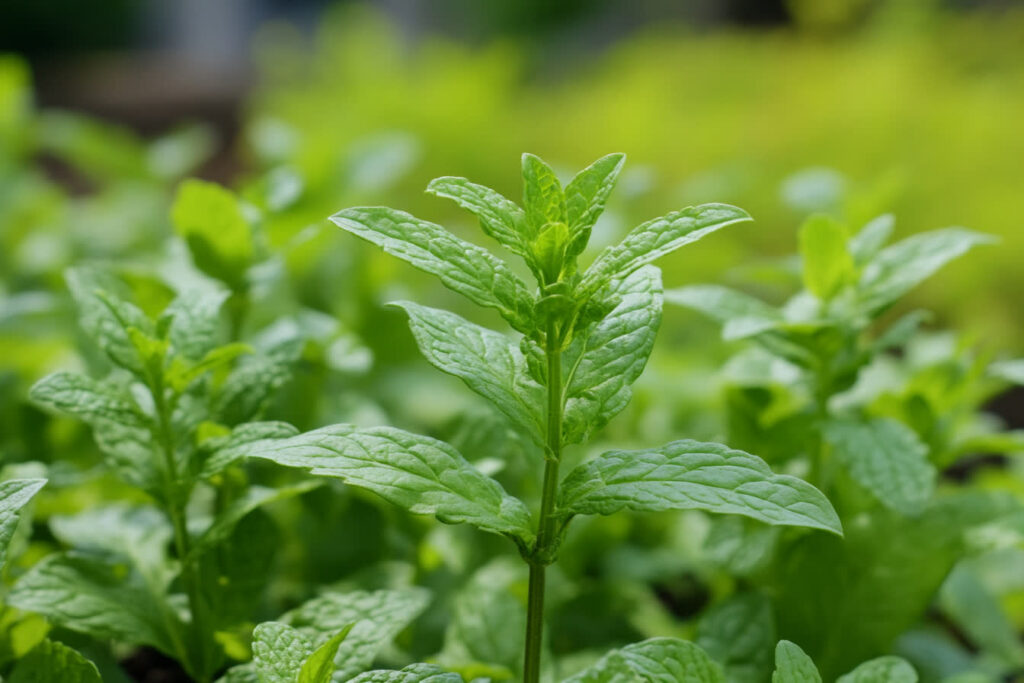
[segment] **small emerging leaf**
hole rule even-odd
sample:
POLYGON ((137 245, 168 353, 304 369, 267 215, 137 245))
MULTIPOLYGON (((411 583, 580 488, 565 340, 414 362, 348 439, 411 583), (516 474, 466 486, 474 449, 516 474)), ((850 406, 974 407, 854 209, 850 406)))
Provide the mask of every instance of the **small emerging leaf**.
POLYGON ((532 238, 538 235, 545 225, 554 222, 566 223, 566 214, 565 199, 561 185, 554 171, 539 157, 527 153, 522 156, 522 172, 524 191, 523 202, 532 238))
POLYGON ((803 278, 805 287, 820 300, 826 301, 832 298, 851 276, 853 271, 853 260, 847 249, 847 233, 842 225, 828 215, 816 215, 808 219, 800 229, 800 252, 803 264, 803 278))
POLYGON ((605 205, 625 162, 625 154, 613 153, 603 157, 578 173, 565 188, 566 215, 571 236, 567 257, 573 258, 581 253, 587 245, 593 227, 604 210, 605 205))

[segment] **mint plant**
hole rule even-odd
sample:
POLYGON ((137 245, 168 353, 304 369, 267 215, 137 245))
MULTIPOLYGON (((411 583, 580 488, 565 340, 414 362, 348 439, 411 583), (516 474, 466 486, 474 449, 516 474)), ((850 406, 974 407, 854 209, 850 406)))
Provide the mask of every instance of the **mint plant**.
MULTIPOLYGON (((530 569, 522 676, 527 683, 537 683, 541 675, 546 568, 557 560, 560 545, 574 516, 607 515, 624 510, 693 509, 744 516, 770 524, 806 527, 841 534, 839 520, 827 499, 811 485, 792 476, 774 474, 760 458, 719 444, 682 440, 649 449, 609 451, 576 467, 563 478, 559 475, 567 447, 584 441, 623 409, 652 349, 663 306, 660 272, 651 262, 726 226, 750 220, 743 210, 719 203, 681 209, 636 227, 619 243, 603 249, 585 270, 577 265, 625 161, 621 153, 602 157, 563 186, 550 166, 529 153, 522 159, 523 191, 522 208, 489 188, 450 176, 433 180, 427 191, 453 200, 476 215, 485 234, 524 261, 536 284, 529 287, 504 260, 434 224, 386 207, 347 208, 331 218, 338 226, 441 280, 445 286, 501 316, 515 332, 515 338, 472 323, 452 313, 409 302, 395 304, 407 313, 414 337, 427 360, 494 404, 515 429, 534 443, 542 494, 534 512, 445 442, 391 427, 362 428, 344 423, 290 437, 240 445, 236 452, 342 480, 370 491, 414 513, 431 514, 446 523, 468 523, 511 540, 530 569)), ((644 673, 620 662, 627 656, 614 656, 607 667, 644 673)), ((597 673, 585 680, 606 680, 597 673)))
POLYGON ((263 504, 310 489, 308 485, 275 489, 253 486, 227 470, 236 461, 230 450, 246 442, 298 432, 283 422, 254 422, 281 379, 283 360, 263 357, 247 345, 226 341, 219 310, 228 296, 224 291, 192 291, 176 296, 154 320, 136 302, 131 283, 108 270, 82 266, 69 272, 67 280, 79 309, 82 328, 101 350, 108 373, 101 379, 70 372, 58 372, 42 379, 32 388, 31 397, 38 405, 86 421, 108 463, 125 482, 148 495, 154 506, 119 504, 88 510, 74 517, 55 518, 51 524, 55 537, 76 549, 47 556, 17 581, 8 601, 21 609, 42 614, 55 623, 100 638, 152 646, 177 659, 197 681, 210 681, 226 657, 217 635, 229 632, 250 616, 253 586, 258 592, 268 560, 264 551, 256 552, 251 536, 263 534, 268 521, 249 515, 263 504), (197 507, 196 494, 201 488, 212 494, 212 503, 197 507), (184 617, 178 603, 182 597, 189 608, 184 617))

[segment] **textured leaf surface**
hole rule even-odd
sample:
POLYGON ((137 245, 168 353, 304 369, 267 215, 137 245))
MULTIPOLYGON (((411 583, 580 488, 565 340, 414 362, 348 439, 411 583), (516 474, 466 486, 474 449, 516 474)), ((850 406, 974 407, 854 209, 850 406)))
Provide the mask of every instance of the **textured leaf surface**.
POLYGON ((775 652, 775 670, 772 676, 772 683, 821 683, 822 679, 815 665, 809 656, 807 656, 799 646, 789 641, 783 640, 778 643, 775 652))
POLYGON ((412 332, 423 355, 439 369, 461 379, 473 390, 487 399, 511 420, 516 427, 539 443, 543 442, 545 418, 542 411, 546 398, 545 389, 532 378, 518 345, 502 334, 471 323, 450 312, 425 307, 409 302, 396 302, 409 315, 412 332))
POLYGON ((61 643, 49 640, 45 640, 19 661, 8 679, 8 683, 101 683, 101 678, 97 667, 80 653, 61 643))
POLYGON ((363 673, 351 679, 351 683, 462 683, 463 679, 459 675, 452 673, 447 673, 438 667, 427 664, 413 664, 401 670, 380 670, 363 673))
POLYGON ((428 592, 419 588, 407 588, 399 590, 359 591, 344 593, 329 593, 309 601, 283 617, 290 625, 322 635, 334 634, 353 624, 352 628, 340 646, 335 657, 336 679, 344 681, 371 666, 379 650, 384 647, 416 617, 426 608, 430 596, 428 592))
POLYGON ((562 683, 633 683, 640 681, 655 683, 725 683, 726 679, 720 667, 698 646, 691 642, 670 638, 652 638, 608 653, 593 666, 581 673, 567 679, 562 683))
POLYGON ((610 451, 576 468, 563 481, 560 492, 558 508, 561 515, 590 514, 612 514, 620 510, 655 511, 670 509, 699 509, 715 513, 744 515, 770 524, 801 526, 822 529, 841 535, 840 522, 830 503, 816 488, 798 478, 774 474, 760 458, 719 444, 683 440, 670 443, 660 448, 631 451, 610 451))
POLYGON ((253 634, 253 661, 263 683, 297 683, 299 672, 304 662, 313 654, 314 648, 313 644, 307 636, 289 625, 278 622, 266 622, 257 626, 253 634))
POLYGON ((225 290, 210 291, 194 290, 177 297, 165 310, 162 316, 171 318, 168 335, 175 352, 193 361, 198 361, 218 346, 222 339, 222 328, 219 311, 229 295, 225 290))
POLYGON ((656 267, 650 266, 636 271, 622 281, 614 290, 614 296, 621 301, 609 314, 585 334, 577 358, 563 358, 563 363, 575 366, 565 391, 566 398, 564 440, 569 443, 582 441, 594 430, 601 428, 627 405, 632 395, 631 386, 642 373, 651 352, 661 320, 662 308, 661 273, 656 267))
POLYGON ((526 286, 505 263, 484 249, 460 239, 442 227, 416 218, 406 213, 384 207, 349 208, 332 216, 331 220, 340 227, 379 246, 388 253, 404 260, 420 269, 438 276, 447 287, 467 297, 479 305, 496 309, 514 327, 523 331, 532 317, 533 299, 526 286))
POLYGON ((589 239, 592 228, 604 210, 605 205, 625 162, 625 154, 613 153, 599 159, 585 169, 579 172, 565 188, 566 216, 571 235, 570 257, 577 255, 583 250, 589 239))
POLYGON ((825 436, 838 459, 858 483, 871 493, 884 505, 903 514, 915 514, 921 511, 932 495, 935 486, 936 472, 927 457, 927 447, 914 432, 900 422, 885 417, 864 422, 852 419, 832 420, 825 425, 825 436))
POLYGON ((929 277, 950 261, 960 256, 976 245, 993 242, 992 237, 961 228, 946 228, 912 236, 886 248, 864 267, 860 284, 862 304, 869 310, 876 310, 886 307, 921 282, 929 277))
POLYGON ((58 625, 102 639, 112 639, 138 645, 149 645, 177 657, 172 629, 177 630, 180 626, 167 607, 159 603, 138 574, 129 570, 125 565, 71 553, 50 555, 37 564, 18 580, 8 597, 9 604, 23 610, 39 613, 58 625))
POLYGON ((727 679, 734 683, 759 683, 766 680, 772 667, 773 652, 776 641, 776 628, 771 604, 768 599, 758 593, 745 593, 733 597, 707 611, 698 623, 696 643, 713 659, 723 666, 727 679))
POLYGON ((145 423, 139 410, 129 398, 109 385, 86 376, 67 372, 59 372, 47 376, 37 382, 30 391, 30 398, 36 403, 73 416, 87 422, 99 419, 108 420, 130 426, 141 426, 145 423))
POLYGON ((235 462, 245 457, 245 446, 257 441, 272 439, 281 439, 295 436, 300 432, 293 426, 284 422, 273 422, 269 421, 244 423, 234 428, 228 436, 222 438, 211 444, 204 444, 204 448, 211 451, 204 461, 201 468, 200 477, 204 479, 214 476, 235 462))
POLYGON ((484 232, 514 253, 527 258, 530 254, 526 239, 526 215, 520 207, 497 192, 487 187, 473 183, 464 178, 454 177, 443 177, 433 180, 428 186, 427 191, 437 196, 449 198, 478 217, 484 232))
POLYGON ((527 153, 522 156, 522 172, 524 193, 523 204, 531 230, 531 237, 535 237, 546 224, 554 222, 566 223, 565 200, 561 185, 554 171, 539 157, 527 153))
POLYGON ((19 518, 19 512, 29 501, 47 482, 43 479, 14 479, 0 483, 0 568, 2 568, 6 560, 7 549, 16 530, 19 518))
POLYGON ((67 284, 77 306, 80 325, 90 339, 94 341, 110 358, 117 365, 137 372, 141 370, 141 363, 138 352, 128 331, 133 327, 145 333, 152 331, 152 323, 142 310, 125 299, 128 294, 126 285, 112 275, 98 268, 84 266, 70 269, 66 275, 67 284))
POLYGON ((272 460, 282 465, 310 469, 313 474, 339 478, 349 484, 370 490, 392 503, 418 514, 431 514, 448 523, 466 522, 490 532, 509 535, 525 541, 531 538, 529 514, 522 502, 508 495, 499 484, 476 469, 448 444, 434 439, 387 427, 359 429, 351 425, 333 425, 282 440, 256 442, 247 447, 248 456, 272 460))
POLYGON ((347 636, 353 625, 350 624, 318 646, 303 664, 299 672, 297 683, 330 683, 335 666, 335 659, 341 644, 347 636))
POLYGON ((650 221, 635 228, 618 244, 604 249, 583 276, 577 290, 580 299, 587 299, 613 278, 624 277, 635 270, 677 249, 731 224, 750 220, 750 216, 743 210, 724 204, 705 204, 694 207, 689 207, 650 221))
POLYGON ((836 683, 916 683, 918 679, 917 673, 907 661, 899 657, 891 656, 883 656, 861 664, 852 671, 840 677, 836 683))

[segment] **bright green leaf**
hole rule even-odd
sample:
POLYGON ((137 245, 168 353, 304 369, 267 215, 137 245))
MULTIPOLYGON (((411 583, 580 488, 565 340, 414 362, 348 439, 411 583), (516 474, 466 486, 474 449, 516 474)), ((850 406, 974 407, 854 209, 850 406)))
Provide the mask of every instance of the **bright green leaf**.
POLYGON ((261 683, 297 683, 299 672, 305 662, 314 652, 314 646, 309 637, 289 625, 279 622, 266 622, 258 625, 254 630, 252 647, 254 664, 259 674, 261 683))
POLYGON ((7 549, 16 530, 19 519, 19 512, 46 483, 46 479, 14 479, 0 482, 0 568, 2 568, 6 560, 7 549))
POLYGON ((593 227, 604 210, 605 205, 625 162, 625 154, 613 153, 603 157, 578 173, 565 188, 565 201, 567 222, 572 236, 568 251, 568 258, 575 257, 583 251, 587 244, 593 227))
POLYGON ((566 223, 566 212, 565 199, 561 185, 554 171, 542 160, 537 156, 527 153, 522 156, 523 202, 531 232, 530 238, 537 236, 546 224, 554 222, 566 223))
POLYGON ((817 528, 841 535, 841 524, 830 503, 819 491, 805 481, 791 476, 774 474, 764 462, 755 456, 719 444, 680 440, 659 448, 630 451, 610 451, 574 469, 562 483, 559 494, 558 511, 564 517, 580 514, 612 514, 620 510, 655 511, 670 509, 699 509, 720 514, 739 514, 771 524, 817 528))
POLYGON ((442 227, 416 218, 406 213, 384 207, 347 208, 330 218, 340 227, 380 247, 386 252, 403 260, 420 269, 438 276, 447 287, 467 297, 479 305, 496 309, 514 327, 522 331, 527 329, 532 315, 533 304, 532 296, 526 286, 505 263, 484 249, 460 239, 442 227))
POLYGON ((834 219, 826 215, 814 215, 801 226, 799 240, 804 286, 820 300, 830 300, 848 280, 853 273, 853 260, 847 249, 847 234, 845 228, 834 219))
POLYGON ((244 448, 247 444, 263 440, 289 438, 297 435, 300 431, 288 423, 267 421, 268 422, 248 422, 237 426, 226 436, 204 443, 203 448, 208 454, 203 461, 199 477, 203 479, 211 478, 236 462, 244 458, 246 454, 244 448))
POLYGON ((821 677, 813 661, 803 651, 797 644, 782 639, 778 644, 775 651, 775 670, 772 676, 772 683, 822 683, 821 677))
POLYGON ((76 417, 90 423, 96 420, 107 420, 128 426, 137 427, 145 426, 144 417, 139 409, 127 395, 116 390, 115 386, 82 375, 66 372, 58 372, 42 378, 31 389, 29 395, 32 401, 38 404, 76 417))
POLYGON ((396 302, 409 316, 411 329, 421 352, 437 368, 461 379, 473 390, 488 400, 503 413, 523 432, 539 443, 543 442, 545 419, 542 411, 546 394, 544 388, 531 377, 524 358, 517 345, 505 335, 471 323, 453 313, 408 302, 396 302))
POLYGON ((298 674, 297 683, 330 683, 335 667, 335 658, 341 644, 352 629, 353 624, 349 624, 316 648, 302 666, 298 674))
POLYGON ((564 680, 563 683, 634 683, 638 681, 657 681, 661 683, 725 683, 726 679, 720 667, 696 644, 672 638, 653 638, 612 651, 585 671, 564 680))
POLYGON ((858 233, 851 237, 848 243, 848 249, 857 267, 861 267, 875 257, 889 239, 893 231, 895 222, 892 214, 884 214, 868 222, 858 233))
POLYGON ((245 289, 245 272, 254 260, 255 245, 252 231, 237 197, 229 190, 217 184, 196 179, 187 179, 179 187, 171 212, 172 220, 176 230, 187 242, 197 267, 207 274, 223 281, 236 290, 245 289))
POLYGON ((871 493, 884 505, 903 514, 918 514, 930 499, 935 487, 936 471, 929 461, 927 447, 910 428, 897 421, 886 418, 877 418, 866 422, 854 419, 831 419, 824 425, 824 434, 836 457, 858 483, 871 493))
POLYGON ((563 363, 573 369, 565 389, 566 404, 563 440, 568 443, 582 441, 626 407, 632 395, 631 386, 642 373, 652 350, 662 316, 662 295, 661 272, 651 265, 634 272, 615 286, 611 295, 620 301, 606 316, 579 335, 580 343, 564 354, 563 363))
POLYGON ((723 325, 723 338, 730 340, 746 337, 771 329, 786 322, 780 310, 744 293, 717 285, 694 285, 665 291, 665 298, 667 302, 684 306, 700 312, 723 325))
POLYGON ((514 253, 526 258, 530 258, 525 212, 514 203, 492 189, 471 182, 464 178, 454 177, 442 177, 432 180, 426 192, 451 199, 477 216, 485 233, 514 253))
POLYGON ((584 274, 576 289, 577 297, 582 300, 588 299, 607 283, 616 278, 622 278, 643 266, 675 250, 729 225, 750 220, 750 215, 741 209, 724 204, 706 204, 686 208, 647 222, 635 228, 619 244, 605 248, 584 274))
POLYGON ((902 658, 893 656, 883 656, 861 664, 852 671, 840 677, 836 683, 917 683, 918 677, 913 667, 902 658))

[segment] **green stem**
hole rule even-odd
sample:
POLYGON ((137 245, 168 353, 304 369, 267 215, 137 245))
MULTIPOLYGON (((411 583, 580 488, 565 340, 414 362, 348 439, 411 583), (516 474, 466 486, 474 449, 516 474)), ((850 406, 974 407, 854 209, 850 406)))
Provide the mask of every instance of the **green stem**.
POLYGON ((547 451, 536 545, 530 561, 526 633, 524 655, 524 683, 539 683, 543 632, 545 579, 546 568, 552 561, 553 546, 557 541, 556 519, 553 514, 558 486, 558 475, 561 447, 563 408, 561 365, 561 340, 553 323, 549 323, 546 336, 547 384, 547 451))
POLYGON ((169 407, 165 398, 162 378, 157 377, 153 383, 154 400, 159 422, 159 439, 164 457, 166 474, 165 511, 172 525, 176 553, 181 563, 182 579, 186 592, 192 619, 192 651, 183 653, 187 661, 183 662, 198 683, 208 683, 212 680, 209 671, 206 642, 205 611, 200 591, 200 577, 190 556, 191 544, 188 528, 186 507, 187 499, 181 492, 169 407))

